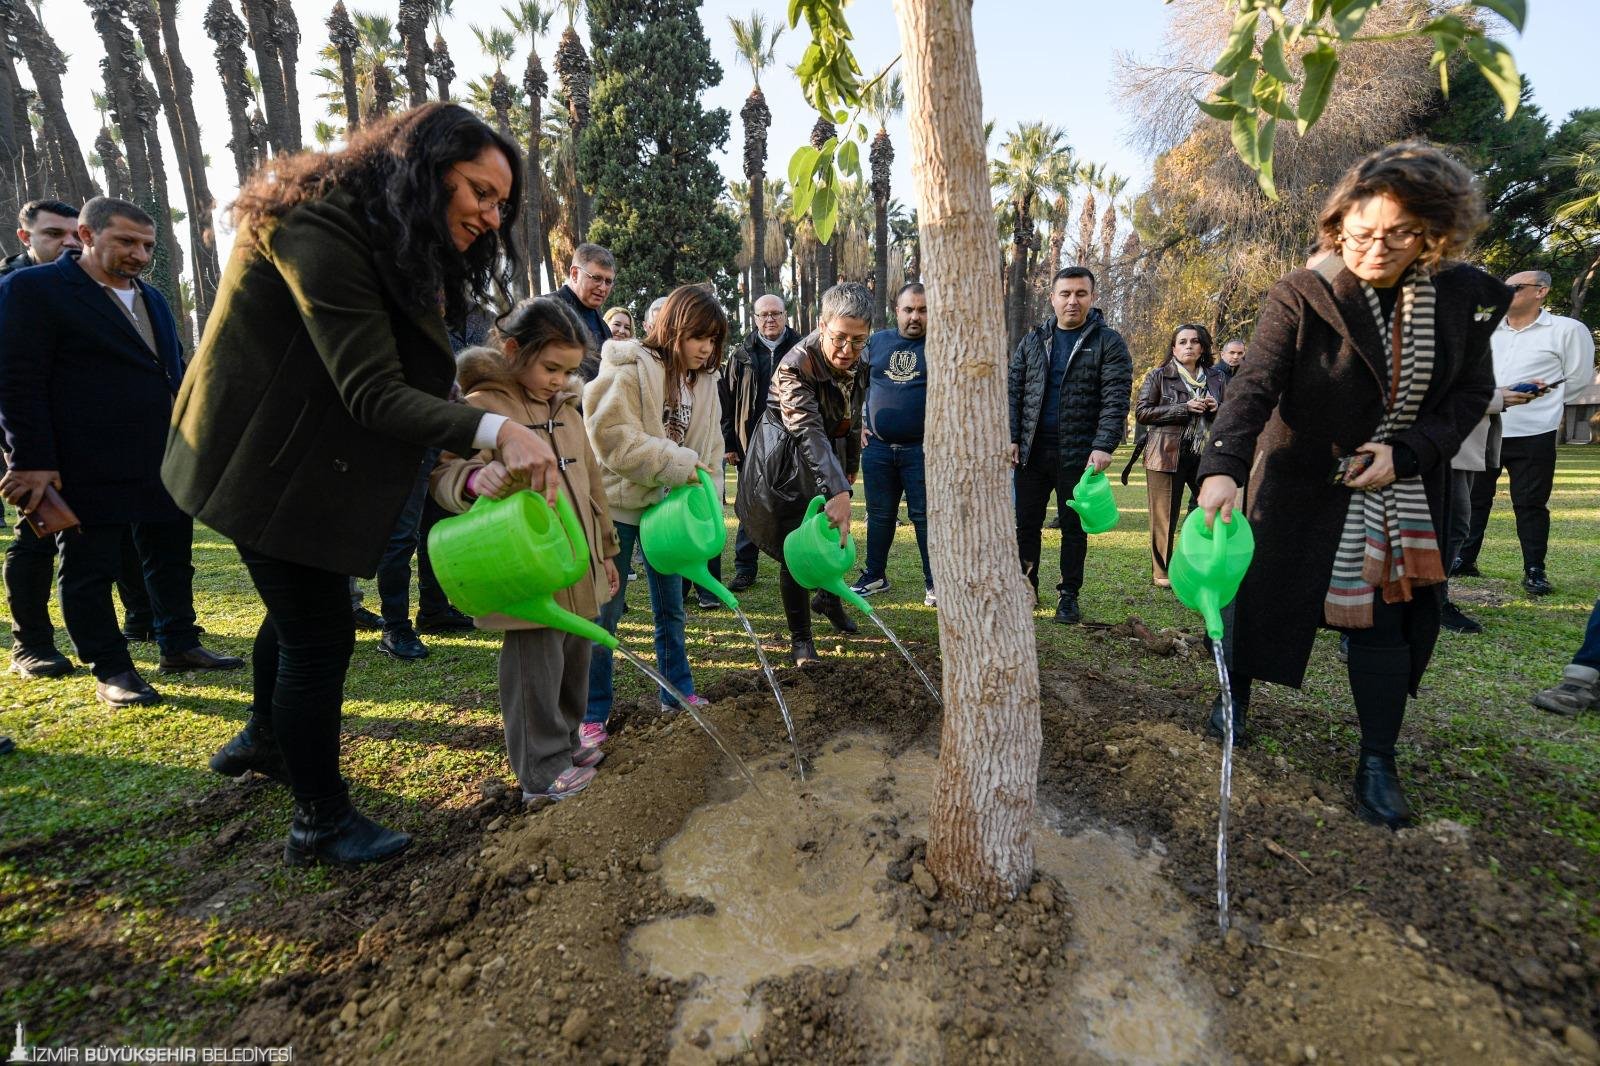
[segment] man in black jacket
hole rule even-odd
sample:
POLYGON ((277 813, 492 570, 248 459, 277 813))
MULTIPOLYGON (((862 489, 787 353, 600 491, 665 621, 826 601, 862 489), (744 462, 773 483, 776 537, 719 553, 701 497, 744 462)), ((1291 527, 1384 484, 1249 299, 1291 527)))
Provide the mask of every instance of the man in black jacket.
POLYGON ((1130 403, 1132 364, 1125 342, 1093 306, 1096 295, 1094 274, 1083 266, 1063 268, 1052 281, 1051 302, 1055 314, 1023 336, 1011 358, 1008 377, 1011 447, 1014 475, 1017 535, 1022 566, 1037 594, 1043 522, 1052 490, 1056 492, 1061 525, 1060 580, 1054 621, 1067 625, 1082 621, 1077 598, 1083 582, 1087 539, 1075 512, 1063 506, 1087 465, 1103 472, 1124 435, 1130 403))
POLYGON ((614 290, 616 278, 615 258, 608 249, 592 243, 582 243, 574 251, 566 282, 554 294, 571 307, 588 328, 594 341, 593 349, 587 353, 580 364, 578 373, 586 383, 593 380, 598 373, 600 348, 613 335, 598 312, 614 290))
POLYGON ((0 420, 11 467, 0 482, 0 494, 22 510, 33 507, 48 486, 58 488, 83 525, 58 535, 62 611, 70 637, 96 677, 96 697, 116 707, 157 702, 159 697, 134 668, 112 604, 111 588, 121 565, 123 540, 131 524, 152 598, 163 670, 224 669, 243 666, 242 658, 216 655, 201 647, 192 602, 192 521, 175 507, 159 476, 173 401, 184 372, 176 324, 160 292, 137 280, 154 252, 155 227, 147 213, 129 202, 102 197, 85 204, 78 227, 83 256, 63 255, 48 267, 19 271, 0 282, 0 420))
MULTIPOLYGON (((766 407, 774 367, 802 337, 789 325, 783 299, 768 293, 755 302, 756 329, 730 353, 720 386, 726 463, 737 467, 742 463, 756 425, 766 407)), ((728 588, 736 593, 754 585, 757 575, 760 551, 741 522, 735 540, 735 574, 728 588)))

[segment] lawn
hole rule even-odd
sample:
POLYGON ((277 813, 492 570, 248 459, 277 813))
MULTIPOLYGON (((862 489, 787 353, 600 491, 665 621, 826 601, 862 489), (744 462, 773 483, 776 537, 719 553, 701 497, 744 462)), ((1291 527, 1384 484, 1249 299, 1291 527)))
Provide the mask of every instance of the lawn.
MULTIPOLYGON (((207 772, 207 759, 247 716, 249 674, 158 676, 154 645, 136 645, 135 661, 166 697, 158 707, 112 711, 96 703, 85 671, 59 681, 0 680, 0 733, 15 737, 19 751, 0 760, 0 961, 0 1020, 27 1019, 32 1042, 72 1040, 81 1011, 112 1009, 127 1038, 152 1043, 198 1039, 240 1008, 261 984, 306 963, 314 945, 275 933, 252 912, 314 901, 348 875, 285 869, 260 860, 281 845, 290 809, 283 791, 227 782, 207 772), (115 955, 121 972, 112 978, 90 966, 17 978, 16 961, 45 946, 78 948, 87 960, 115 955), (251 879, 248 891, 230 889, 232 873, 251 879)), ((1458 601, 1486 627, 1482 636, 1443 635, 1423 693, 1408 716, 1402 760, 1427 759, 1433 771, 1414 798, 1424 816, 1478 824, 1510 797, 1540 813, 1543 832, 1575 842, 1600 860, 1600 824, 1592 799, 1600 790, 1600 716, 1566 720, 1531 708, 1526 698, 1556 680, 1578 645, 1600 582, 1600 553, 1593 549, 1600 515, 1600 448, 1563 447, 1555 484, 1549 572, 1556 593, 1535 602, 1522 594, 1520 558, 1503 483, 1480 562, 1485 578, 1458 584, 1458 601)), ((422 663, 401 663, 379 653, 375 634, 362 633, 347 687, 343 765, 361 807, 419 836, 419 847, 442 845, 455 823, 448 815, 476 803, 485 780, 509 777, 495 696, 496 636, 486 633, 426 638, 433 654, 422 663)), ((1257 722, 1266 751, 1309 773, 1338 779, 1355 750, 1353 717, 1331 636, 1319 642, 1304 690, 1269 689, 1259 703, 1257 722), (1294 728, 1275 728, 1274 707, 1293 711, 1294 728)), ((1138 475, 1119 494, 1123 520, 1117 530, 1092 539, 1082 606, 1089 623, 1117 623, 1135 614, 1153 627, 1195 627, 1195 618, 1150 581, 1144 483, 1138 475)), ((249 656, 260 609, 232 546, 203 530, 196 545, 196 600, 208 647, 249 656)), ((1085 662, 1174 690, 1205 691, 1209 661, 1117 654, 1102 628, 1054 626, 1049 596, 1036 614, 1041 664, 1085 662)), ((936 611, 923 606, 921 576, 911 526, 900 527, 889 573, 893 588, 873 601, 903 638, 936 641, 936 611)), ((687 637, 698 683, 756 666, 736 618, 690 607, 687 637)), ((741 597, 772 655, 787 649, 773 563, 764 559, 759 583, 741 597)), ((823 655, 882 656, 884 670, 899 669, 883 641, 833 639, 823 621, 817 633, 823 655)), ((641 651, 650 646, 645 589, 636 583, 619 636, 641 651)), ((649 687, 619 664, 619 699, 645 699, 649 687)), ((1046 530, 1044 585, 1055 582, 1057 535, 1046 530)), ((857 543, 864 543, 864 511, 857 502, 857 543)), ((1197 720, 1209 698, 1194 700, 1197 720)))

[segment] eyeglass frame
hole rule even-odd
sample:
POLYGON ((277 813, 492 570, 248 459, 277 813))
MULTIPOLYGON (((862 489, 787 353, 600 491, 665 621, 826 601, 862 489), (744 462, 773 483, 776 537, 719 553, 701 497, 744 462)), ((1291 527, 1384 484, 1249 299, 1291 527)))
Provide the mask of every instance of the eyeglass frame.
POLYGON ((1550 287, 1542 283, 1528 282, 1530 283, 1506 283, 1506 287, 1514 292, 1524 289, 1547 289, 1550 287))
POLYGON ((850 350, 858 353, 864 351, 870 342, 870 336, 861 338, 859 342, 852 338, 838 334, 831 330, 818 333, 820 337, 828 343, 835 352, 848 345, 850 350))
POLYGON ((508 216, 514 204, 508 199, 490 200, 494 192, 482 193, 478 191, 478 182, 459 168, 459 164, 452 164, 449 169, 459 175, 467 184, 469 190, 476 199, 480 212, 492 206, 503 223, 508 216))
POLYGON ((573 263, 572 268, 577 271, 597 286, 604 288, 610 288, 615 286, 616 282, 615 276, 607 277, 597 275, 587 270, 577 263, 573 263))
POLYGON ((787 310, 780 310, 764 312, 756 312, 754 317, 758 319, 773 317, 787 317, 787 310))
POLYGON ((1427 235, 1424 230, 1398 229, 1385 232, 1381 238, 1375 233, 1363 235, 1352 234, 1343 230, 1340 235, 1340 245, 1348 244, 1352 251, 1363 253, 1372 247, 1374 241, 1380 240, 1389 251, 1407 251, 1419 240, 1425 240, 1427 235), (1407 237, 1405 243, 1397 246, 1390 240, 1395 237, 1407 237))

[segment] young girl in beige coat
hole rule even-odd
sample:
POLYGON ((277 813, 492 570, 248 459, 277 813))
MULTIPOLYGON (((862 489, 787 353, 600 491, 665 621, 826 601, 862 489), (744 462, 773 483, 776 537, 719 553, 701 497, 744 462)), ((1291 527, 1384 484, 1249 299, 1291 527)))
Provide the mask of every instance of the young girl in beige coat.
MULTIPOLYGON (((589 342, 587 329, 565 303, 548 297, 524 300, 498 322, 494 337, 497 348, 468 348, 458 355, 458 382, 468 404, 546 433, 561 465, 561 491, 567 495, 584 528, 590 556, 589 576, 555 595, 559 606, 588 619, 619 589, 618 573, 613 562, 618 546, 601 481, 601 470, 593 455, 578 404, 581 381, 575 373, 589 342)), ((588 786, 603 755, 596 747, 582 745, 580 723, 587 704, 591 641, 506 615, 476 618, 479 627, 505 630, 499 669, 499 692, 509 756, 526 800, 566 798, 588 786)), ((491 449, 467 457, 444 454, 430 479, 433 496, 444 508, 461 513, 480 495, 498 499, 528 486, 512 477, 491 449)))
MULTIPOLYGON (((642 512, 670 489, 696 481, 702 468, 719 480, 723 448, 718 366, 727 336, 727 316, 710 292, 698 286, 682 286, 669 295, 642 342, 613 340, 604 345, 598 377, 586 386, 584 401, 590 440, 603 471, 605 494, 616 525, 622 558, 631 559, 642 512)), ((685 647, 682 579, 651 569, 646 548, 646 568, 654 625, 654 644, 659 669, 666 679, 697 705, 706 701, 695 695, 685 647)), ((598 745, 607 739, 606 724, 612 708, 612 653, 599 647, 592 658, 587 709, 583 726, 585 744, 598 745)), ((622 596, 614 596, 600 613, 599 624, 614 634, 623 609, 622 596)), ((675 710, 679 701, 663 690, 660 695, 663 713, 675 710)))

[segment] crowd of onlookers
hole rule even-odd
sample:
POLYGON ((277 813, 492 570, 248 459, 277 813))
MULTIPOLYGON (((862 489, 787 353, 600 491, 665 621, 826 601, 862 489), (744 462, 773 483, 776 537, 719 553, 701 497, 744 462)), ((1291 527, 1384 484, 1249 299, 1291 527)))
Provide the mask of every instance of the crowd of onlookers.
MULTIPOLYGON (((205 649, 193 607, 192 532, 197 519, 234 542, 264 609, 252 650, 250 718, 210 762, 219 774, 263 773, 291 787, 297 803, 285 855, 292 862, 381 860, 410 841, 355 810, 338 767, 343 686, 357 627, 381 630, 379 650, 402 661, 427 657, 425 634, 478 627, 501 632, 500 699, 509 758, 528 801, 562 799, 586 788, 604 758, 614 694, 611 651, 585 638, 508 616, 466 617, 449 602, 427 555, 428 530, 449 515, 526 490, 568 499, 588 540, 588 574, 557 595, 565 609, 615 633, 636 565, 648 596, 664 714, 699 703, 685 639, 685 597, 714 610, 717 598, 653 567, 640 544, 641 515, 673 487, 737 472, 731 591, 756 583, 764 554, 774 562, 795 666, 817 660, 813 613, 844 633, 857 628, 838 596, 802 587, 784 564, 783 546, 815 498, 844 541, 858 490, 866 502, 865 562, 852 588, 863 597, 885 593, 902 499, 918 546, 924 605, 939 604, 927 524, 928 292, 914 281, 893 295, 894 326, 873 331, 875 293, 849 282, 823 292, 815 330, 799 335, 778 293, 753 300, 753 330, 739 339, 710 288, 686 284, 654 301, 642 317, 609 303, 619 268, 608 249, 580 244, 556 294, 523 300, 493 320, 481 310, 516 267, 517 147, 462 108, 433 103, 362 130, 343 150, 276 158, 243 188, 233 211, 239 239, 200 347, 185 365, 170 308, 145 281, 156 229, 142 209, 115 199, 27 204, 0 290, 0 419, 8 461, 0 493, 24 513, 5 555, 14 672, 56 678, 74 669, 55 644, 48 606, 58 556, 62 619, 100 699, 116 708, 160 700, 133 665, 127 642, 155 639, 163 671, 240 669, 246 660, 205 649), (375 577, 379 612, 366 609, 357 577, 375 577)), ((1358 813, 1392 827, 1410 817, 1395 767, 1395 738, 1440 629, 1480 630, 1448 597, 1446 579, 1472 578, 1501 471, 1508 473, 1528 594, 1548 594, 1549 506, 1563 396, 1591 380, 1594 338, 1584 326, 1543 310, 1550 277, 1527 270, 1502 283, 1454 259, 1482 222, 1482 204, 1468 172, 1434 148, 1401 144, 1362 160, 1328 196, 1312 261, 1273 288, 1250 337, 1215 346, 1206 325, 1182 322, 1136 389, 1129 347, 1098 306, 1097 277, 1084 266, 1062 268, 1050 282, 1050 314, 1023 336, 1008 360, 1008 423, 1019 563, 1038 596, 1043 533, 1053 493, 1060 533, 1054 621, 1079 623, 1089 537, 1065 501, 1087 468, 1103 474, 1135 421, 1132 458, 1146 473, 1152 580, 1163 587, 1184 514, 1200 507, 1210 523, 1247 510, 1258 544, 1226 637, 1235 736, 1242 744, 1255 681, 1299 685, 1318 628, 1339 629, 1362 739, 1353 792, 1358 813)), ((1600 655, 1600 602, 1582 651, 1536 706, 1569 715, 1595 706, 1600 655)), ((1204 725, 1221 736, 1229 713, 1219 697, 1204 725)))

